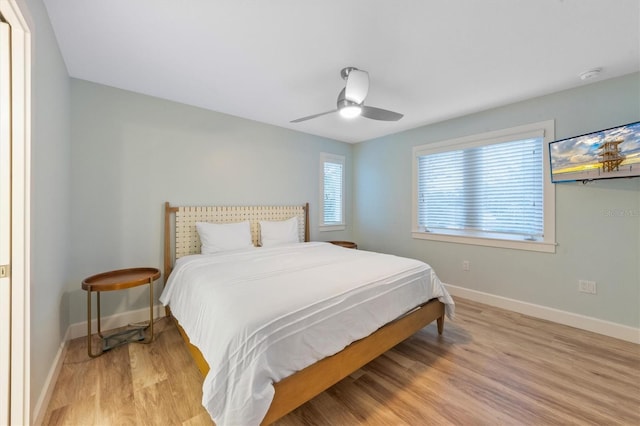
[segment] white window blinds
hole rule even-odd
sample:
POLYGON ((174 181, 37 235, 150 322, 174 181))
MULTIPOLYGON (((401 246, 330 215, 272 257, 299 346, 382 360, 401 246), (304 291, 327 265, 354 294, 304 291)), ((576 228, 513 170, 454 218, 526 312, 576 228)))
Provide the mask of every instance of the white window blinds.
POLYGON ((323 153, 321 156, 321 187, 321 225, 327 226, 340 225, 344 225, 344 177, 345 173, 344 166, 344 157, 323 153))
POLYGON ((543 207, 543 136, 530 138, 417 156, 418 226, 428 232, 436 232, 444 230, 461 230, 468 234, 481 233, 494 233, 520 237, 524 239, 535 240, 542 238, 544 229, 543 207))

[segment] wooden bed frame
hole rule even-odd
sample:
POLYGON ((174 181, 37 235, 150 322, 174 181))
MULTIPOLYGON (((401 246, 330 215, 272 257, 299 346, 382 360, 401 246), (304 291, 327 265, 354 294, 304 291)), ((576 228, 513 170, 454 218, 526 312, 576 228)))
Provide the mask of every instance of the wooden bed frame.
MULTIPOLYGON (((311 399, 368 363, 435 320, 439 335, 443 332, 445 310, 444 305, 435 298, 401 317, 385 325, 367 337, 354 342, 338 353, 317 362, 274 384, 275 396, 261 424, 270 424, 311 399)), ((165 202, 164 275, 165 284, 173 266, 173 259, 181 256, 200 252, 200 244, 195 227, 195 221, 204 221, 221 223, 247 220, 251 221, 254 244, 258 242, 257 220, 283 220, 298 214, 303 223, 299 220, 301 239, 309 242, 309 205, 299 206, 211 207, 176 207, 165 202), (176 217, 175 233, 171 229, 171 215, 176 217), (172 249, 172 236, 175 236, 175 253, 172 249), (190 242, 185 244, 185 238, 190 242)), ((189 338, 178 322, 173 318, 203 376, 209 371, 209 367, 199 349, 190 343, 189 338)), ((166 315, 170 315, 169 307, 166 315)))

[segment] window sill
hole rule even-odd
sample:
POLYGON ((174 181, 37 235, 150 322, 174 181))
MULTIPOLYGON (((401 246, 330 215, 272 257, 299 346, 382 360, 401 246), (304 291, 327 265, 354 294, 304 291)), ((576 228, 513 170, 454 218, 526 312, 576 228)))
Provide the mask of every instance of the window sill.
POLYGON ((511 239, 504 239, 479 236, 460 235, 419 231, 413 230, 411 236, 415 239, 420 239, 436 241, 492 247, 501 248, 532 251, 548 253, 555 253, 557 243, 542 241, 530 241, 511 239))
POLYGON ((319 232, 336 231, 342 231, 346 229, 346 227, 343 223, 339 225, 319 225, 319 232))

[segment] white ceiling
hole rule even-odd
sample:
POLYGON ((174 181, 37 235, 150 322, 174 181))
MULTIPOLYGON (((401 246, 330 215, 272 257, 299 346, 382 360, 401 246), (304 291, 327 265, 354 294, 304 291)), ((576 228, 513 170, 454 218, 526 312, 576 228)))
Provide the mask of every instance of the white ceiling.
POLYGON ((640 70, 640 0, 339 0, 262 0, 44 0, 70 76, 342 141, 357 142, 537 96, 640 70), (348 121, 335 114, 296 124, 290 120, 334 109, 337 96, 344 84, 339 71, 348 65, 369 71, 371 83, 365 104, 404 113, 399 122, 381 122, 359 117, 348 121), (581 72, 598 67, 602 68, 601 76, 584 82, 578 76, 581 72))

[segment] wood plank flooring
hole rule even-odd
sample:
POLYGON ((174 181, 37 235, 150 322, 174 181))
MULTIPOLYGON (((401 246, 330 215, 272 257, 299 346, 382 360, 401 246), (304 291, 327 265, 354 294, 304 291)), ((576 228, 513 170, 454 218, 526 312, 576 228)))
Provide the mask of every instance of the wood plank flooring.
MULTIPOLYGON (((444 334, 438 337, 435 324, 430 325, 385 354, 277 422, 278 426, 311 425, 546 425, 562 424, 583 425, 640 425, 640 345, 622 341, 456 298, 456 320, 445 322, 444 334)), ((157 321, 157 340, 150 345, 134 344, 119 347, 93 360, 86 355, 86 338, 71 341, 44 420, 45 425, 209 425, 213 424, 200 402, 202 379, 174 325, 166 318, 157 321)))

